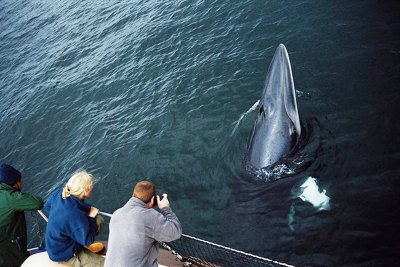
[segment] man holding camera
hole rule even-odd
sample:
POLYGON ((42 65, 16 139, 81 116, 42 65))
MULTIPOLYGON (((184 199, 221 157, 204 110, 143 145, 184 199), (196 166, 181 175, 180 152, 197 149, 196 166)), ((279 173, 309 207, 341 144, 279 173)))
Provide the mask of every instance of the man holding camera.
POLYGON ((110 222, 109 229, 108 251, 105 263, 105 267, 110 267, 117 266, 121 267, 140 266, 148 266, 157 267, 158 246, 157 241, 164 242, 170 242, 179 238, 182 233, 181 225, 175 213, 171 209, 166 193, 161 200, 156 194, 156 189, 154 183, 149 180, 142 180, 137 183, 134 188, 133 195, 123 207, 115 211, 110 222), (158 204, 159 212, 152 208, 158 204))

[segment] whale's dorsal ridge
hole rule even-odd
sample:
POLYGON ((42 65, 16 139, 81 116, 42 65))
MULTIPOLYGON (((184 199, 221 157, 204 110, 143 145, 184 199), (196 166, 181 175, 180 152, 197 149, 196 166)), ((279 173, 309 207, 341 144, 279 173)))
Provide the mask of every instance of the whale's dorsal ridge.
POLYGON ((281 43, 276 50, 269 68, 261 98, 259 104, 258 117, 255 122, 254 127, 249 140, 246 158, 249 164, 258 169, 263 168, 275 163, 292 151, 301 133, 300 123, 297 106, 294 83, 292 73, 289 57, 285 46, 281 43))

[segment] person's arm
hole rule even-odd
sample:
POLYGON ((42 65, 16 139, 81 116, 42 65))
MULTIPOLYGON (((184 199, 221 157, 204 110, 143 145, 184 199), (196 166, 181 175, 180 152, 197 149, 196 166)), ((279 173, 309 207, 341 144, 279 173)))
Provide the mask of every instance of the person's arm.
POLYGON ((182 233, 182 228, 180 222, 175 213, 171 210, 168 199, 166 194, 163 194, 164 198, 162 200, 157 196, 160 210, 161 214, 158 215, 154 227, 154 237, 157 241, 166 242, 170 242, 174 240, 179 239, 182 233))
POLYGON ((44 204, 44 208, 48 215, 49 213, 50 215, 51 206, 51 202, 50 198, 46 200, 44 204))
POLYGON ((158 219, 158 225, 155 225, 155 238, 157 241, 166 242, 170 242, 174 240, 178 239, 181 237, 182 231, 181 225, 179 220, 173 211, 169 208, 164 208, 160 210, 161 212, 161 218, 158 219))
POLYGON ((46 214, 50 215, 51 207, 52 207, 52 203, 57 196, 60 197, 61 197, 61 192, 62 191, 58 190, 54 192, 53 192, 47 199, 44 204, 44 210, 48 213, 46 214))
POLYGON ((96 236, 97 228, 97 227, 95 219, 84 214, 81 215, 83 216, 79 216, 73 224, 77 226, 76 227, 71 236, 75 241, 84 246, 88 246, 94 242, 96 236))
POLYGON ((38 196, 34 196, 26 193, 20 192, 15 192, 12 194, 13 198, 13 202, 12 204, 14 209, 18 211, 31 211, 41 209, 43 208, 43 202, 42 198, 38 196))

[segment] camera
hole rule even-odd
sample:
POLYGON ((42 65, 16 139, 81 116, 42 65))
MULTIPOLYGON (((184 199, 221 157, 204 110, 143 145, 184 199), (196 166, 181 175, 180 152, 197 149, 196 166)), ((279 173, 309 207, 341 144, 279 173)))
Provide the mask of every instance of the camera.
POLYGON ((157 192, 154 196, 153 206, 157 206, 158 202, 157 204, 157 192))

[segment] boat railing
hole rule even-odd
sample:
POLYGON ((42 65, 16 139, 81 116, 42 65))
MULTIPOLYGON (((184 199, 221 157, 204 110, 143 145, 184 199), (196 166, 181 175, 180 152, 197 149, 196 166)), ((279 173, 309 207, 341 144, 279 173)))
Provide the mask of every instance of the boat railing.
MULTIPOLYGON (((250 266, 262 266, 275 267, 279 266, 290 267, 294 267, 291 265, 273 260, 235 249, 198 238, 184 234, 182 234, 181 238, 175 241, 167 243, 165 242, 159 242, 161 247, 171 252, 184 266, 215 267, 223 266, 232 267, 241 266, 245 267, 250 266)), ((40 210, 37 211, 43 219, 48 222, 47 216, 40 210)), ((99 214, 111 218, 112 214, 100 211, 99 214)), ((29 250, 34 250, 39 248, 33 248, 29 250)))

